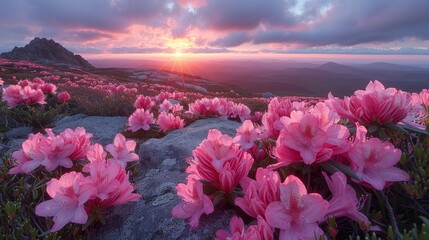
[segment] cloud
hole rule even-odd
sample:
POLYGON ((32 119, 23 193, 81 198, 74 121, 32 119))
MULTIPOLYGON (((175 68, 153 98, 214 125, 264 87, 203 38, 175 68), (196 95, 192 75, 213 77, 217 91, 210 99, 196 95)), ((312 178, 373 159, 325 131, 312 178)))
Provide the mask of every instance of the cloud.
POLYGON ((184 51, 187 53, 227 53, 234 52, 226 48, 215 48, 205 47, 203 48, 189 48, 184 51))
POLYGON ((351 46, 364 43, 377 43, 390 42, 396 40, 403 40, 407 38, 415 38, 425 40, 429 40, 429 31, 427 27, 429 24, 429 4, 423 0, 399 1, 401 0, 383 1, 362 0, 357 2, 345 1, 337 1, 332 5, 331 9, 327 11, 325 16, 315 22, 307 24, 296 30, 287 31, 271 30, 259 30, 252 42, 256 44, 275 43, 298 43, 309 46, 322 46, 334 44, 345 46, 351 46))
POLYGON ((150 48, 130 47, 116 47, 109 49, 110 54, 111 53, 118 53, 122 54, 129 53, 143 54, 154 53, 174 53, 175 51, 174 49, 168 48, 157 48, 159 47, 150 48))
POLYGON ((218 39, 209 43, 211 46, 230 47, 235 47, 247 42, 251 39, 250 35, 246 32, 232 32, 226 36, 218 39))
POLYGON ((0 0, 0 49, 29 42, 30 38, 38 36, 52 38, 69 46, 81 46, 109 51, 128 52, 134 50, 138 52, 170 51, 166 47, 170 41, 185 39, 192 43, 188 48, 192 51, 220 52, 225 51, 234 52, 266 50, 279 51, 283 49, 295 49, 299 52, 306 48, 313 51, 319 51, 317 47, 323 48, 327 51, 352 52, 373 45, 382 47, 394 42, 397 48, 410 49, 399 53, 419 52, 420 47, 429 47, 429 5, 426 0, 367 0, 351 1, 329 0, 90 0, 19 0, 15 1, 0 0), (344 48, 342 46, 356 48, 356 50, 344 48), (410 42, 417 45, 409 46, 410 42))

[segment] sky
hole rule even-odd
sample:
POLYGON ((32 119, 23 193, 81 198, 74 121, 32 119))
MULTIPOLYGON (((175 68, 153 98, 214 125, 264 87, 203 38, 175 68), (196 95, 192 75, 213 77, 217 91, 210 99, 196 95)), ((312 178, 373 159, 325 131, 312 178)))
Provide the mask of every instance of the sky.
POLYGON ((86 55, 154 54, 224 54, 232 56, 258 55, 321 54, 411 55, 420 57, 429 55, 429 0, 423 0, 0 0, 0 52, 10 51, 14 46, 23 46, 35 37, 44 37, 55 40, 75 53, 86 55))

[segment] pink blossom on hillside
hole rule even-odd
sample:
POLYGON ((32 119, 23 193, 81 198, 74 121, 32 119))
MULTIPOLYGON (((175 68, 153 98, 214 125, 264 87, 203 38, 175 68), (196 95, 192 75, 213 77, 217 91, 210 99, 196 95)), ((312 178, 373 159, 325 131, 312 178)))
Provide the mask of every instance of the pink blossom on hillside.
POLYGON ((94 162, 102 162, 106 161, 107 152, 104 151, 103 146, 97 143, 95 144, 90 146, 87 152, 86 156, 89 163, 88 163, 83 167, 82 172, 84 172, 88 173, 90 170, 91 164, 94 162))
POLYGON ((42 162, 45 158, 44 154, 41 150, 41 145, 44 145, 47 140, 42 134, 39 133, 35 134, 29 134, 29 138, 22 143, 22 150, 16 151, 12 154, 12 158, 16 159, 17 161, 12 169, 10 169, 9 174, 28 173, 39 167, 42 162))
POLYGON ((175 116, 171 113, 166 114, 165 112, 161 112, 161 113, 158 117, 156 124, 158 124, 163 132, 165 132, 165 133, 172 130, 179 129, 184 127, 184 120, 179 117, 180 116, 175 116))
POLYGON ((235 138, 234 136, 233 142, 239 144, 244 149, 249 149, 253 147, 255 139, 256 141, 259 136, 260 132, 260 130, 254 127, 253 123, 249 120, 245 120, 241 126, 237 129, 237 133, 235 138))
POLYGON ((155 100, 160 103, 161 103, 165 100, 170 98, 170 93, 166 92, 163 92, 159 93, 156 97, 155 95, 155 100))
POLYGON ((250 115, 251 111, 247 106, 241 103, 237 104, 233 102, 229 101, 224 105, 224 106, 221 111, 221 113, 224 117, 239 118, 241 122, 242 122, 247 119, 250 119, 250 115))
POLYGON ((142 129, 146 131, 150 129, 150 124, 154 123, 154 121, 153 114, 148 111, 149 110, 145 111, 144 109, 138 109, 128 118, 128 123, 130 127, 129 129, 134 132, 139 131, 137 130, 142 129))
POLYGON ((173 105, 169 100, 165 99, 159 106, 159 112, 166 112, 168 113, 173 107, 173 105))
POLYGON ((328 105, 338 113, 342 117, 347 118, 354 123, 358 122, 363 125, 369 125, 373 124, 382 125, 388 123, 398 123, 406 117, 411 104, 411 98, 409 93, 403 92, 394 88, 386 88, 379 81, 375 80, 376 81, 370 81, 365 90, 357 90, 351 98, 345 97, 343 100, 335 98, 329 93, 329 100, 326 101, 328 105))
POLYGON ((203 186, 201 182, 192 178, 188 178, 187 185, 180 183, 176 186, 177 194, 183 201, 177 205, 173 208, 172 213, 173 217, 178 218, 186 219, 190 219, 189 225, 193 228, 196 228, 199 224, 199 219, 203 213, 207 215, 214 211, 214 207, 212 202, 210 198, 203 193, 203 186))
POLYGON ((305 105, 302 101, 302 104, 295 102, 291 102, 290 99, 280 100, 276 97, 270 101, 268 107, 268 111, 263 115, 262 122, 267 131, 267 137, 277 138, 282 128, 282 124, 280 122, 280 118, 284 116, 289 117, 291 112, 294 110, 303 110, 305 105))
POLYGON ((2 100, 6 102, 8 106, 8 108, 12 108, 17 106, 21 104, 21 95, 20 91, 22 90, 22 87, 18 85, 12 85, 8 87, 2 89, 2 100))
POLYGON ((4 85, 4 80, 3 82, 2 78, 0 78, 0 86, 4 85))
POLYGON ((422 90, 419 95, 422 103, 428 110, 429 112, 429 90, 427 89, 422 89, 422 90))
POLYGON ((252 225, 245 229, 244 223, 242 219, 236 216, 233 216, 230 222, 230 232, 223 230, 218 230, 216 233, 216 240, 231 240, 229 239, 238 240, 273 240, 274 238, 272 229, 269 225, 263 218, 259 217, 257 219, 257 225, 252 225))
POLYGON ((71 98, 68 92, 62 92, 58 94, 57 95, 57 100, 61 103, 66 103, 70 101, 71 99, 71 98))
POLYGON ((409 179, 409 176, 407 172, 394 166, 401 159, 401 150, 397 149, 389 142, 383 142, 377 138, 372 138, 364 142, 362 142, 355 145, 349 150, 348 154, 352 164, 352 168, 361 180, 360 182, 369 185, 378 190, 382 190, 388 182, 401 181, 405 181, 409 179))
MULTIPOLYGON (((64 140, 65 145, 66 144, 71 144, 75 146, 75 150, 73 152, 69 157, 73 160, 77 160, 81 159, 85 157, 89 149, 91 144, 90 139, 93 135, 91 133, 87 133, 84 127, 78 127, 74 130, 68 128, 59 134, 64 140)), ((50 129, 46 129, 47 134, 53 135, 50 129)))
POLYGON ((126 172, 124 168, 116 162, 101 160, 103 161, 95 161, 90 163, 89 168, 90 178, 91 178, 96 189, 95 198, 92 198, 88 204, 89 206, 93 205, 97 205, 103 207, 107 207, 111 206, 120 205, 133 201, 138 200, 142 196, 139 194, 133 193, 134 189, 132 185, 129 181, 129 176, 126 172))
POLYGON ((262 168, 258 168, 256 174, 256 180, 252 180, 248 186, 243 186, 244 197, 240 197, 236 198, 235 203, 238 206, 247 214, 255 218, 259 216, 265 218, 265 212, 268 205, 272 202, 276 201, 280 201, 280 188, 281 180, 279 174, 276 172, 267 170, 262 168))
POLYGON ((308 194, 306 188, 300 179, 290 174, 280 186, 280 201, 276 201, 269 204, 266 210, 266 219, 269 225, 280 230, 279 239, 313 239, 324 235, 317 223, 325 217, 329 204, 329 203, 316 193, 312 193, 308 194))
POLYGON ((139 157, 134 151, 136 146, 136 141, 132 140, 127 141, 123 135, 121 134, 117 134, 114 139, 114 143, 106 146, 106 150, 113 156, 108 160, 110 161, 118 163, 122 168, 125 168, 128 162, 136 161, 140 158, 139 157))
POLYGON ((221 115, 219 111, 220 107, 220 103, 218 98, 210 99, 206 98, 202 98, 202 99, 197 100, 193 103, 189 104, 189 112, 193 114, 197 114, 206 116, 209 115, 219 116, 221 115))
POLYGON ((41 89, 44 94, 56 94, 57 86, 53 84, 49 83, 43 83, 40 87, 40 91, 41 89))
POLYGON ((145 110, 150 110, 151 108, 154 104, 150 97, 145 96, 143 95, 139 95, 136 100, 134 104, 134 106, 137 110, 138 109, 140 108, 145 110))
POLYGON ((193 151, 193 157, 191 160, 191 164, 195 165, 196 175, 200 178, 210 183, 214 187, 227 193, 228 193, 243 180, 248 177, 247 175, 253 164, 253 159, 250 154, 247 153, 240 149, 238 144, 233 144, 232 138, 227 135, 223 135, 219 130, 211 129, 208 133, 208 137, 198 146, 193 151))
POLYGON ((80 173, 72 172, 63 174, 59 179, 53 179, 48 182, 46 190, 49 195, 53 199, 42 202, 36 206, 35 213, 40 216, 47 217, 53 216, 54 225, 51 230, 53 232, 57 231, 64 227, 67 223, 71 222, 81 224, 86 224, 88 217, 87 213, 85 210, 84 204, 96 193, 96 189, 89 177, 85 177, 80 173))
POLYGON ((418 129, 425 130, 426 130, 426 119, 427 119, 429 115, 429 111, 427 111, 425 107, 419 94, 413 93, 411 97, 412 98, 411 105, 406 117, 400 122, 418 129))
POLYGON ((49 139, 51 141, 42 142, 45 143, 41 146, 41 150, 45 157, 41 164, 45 167, 47 171, 52 171, 58 167, 58 166, 62 166, 66 168, 70 168, 74 165, 70 157, 75 150, 77 146, 71 143, 65 143, 64 139, 60 136, 54 136, 49 139))
POLYGON ((359 222, 361 221, 368 225, 369 221, 365 215, 358 211, 359 203, 358 199, 357 199, 355 190, 351 186, 347 184, 347 178, 343 173, 339 172, 335 173, 329 178, 325 172, 322 172, 326 182, 332 194, 332 198, 329 202, 329 206, 326 215, 327 216, 343 217, 344 216, 359 222))
POLYGON ((319 163, 329 160, 334 155, 344 153, 350 148, 347 140, 349 136, 349 130, 344 126, 338 125, 336 117, 330 114, 328 108, 321 106, 313 110, 306 113, 299 111, 292 111, 289 117, 282 117, 281 121, 283 128, 277 141, 274 150, 274 155, 277 157, 278 163, 271 166, 275 168, 295 163, 302 162, 306 164, 319 163), (322 113, 319 111, 326 111, 328 112, 322 113))
POLYGON ((22 150, 17 151, 12 155, 17 161, 17 165, 11 170, 10 174, 22 173, 20 172, 28 173, 35 169, 40 165, 43 165, 47 171, 52 171, 59 166, 62 166, 66 168, 71 168, 73 165, 73 161, 81 159, 85 157, 90 143, 89 139, 92 135, 85 132, 85 128, 78 128, 74 131, 68 128, 58 135, 54 134, 51 129, 45 129, 48 135, 48 137, 38 134, 34 135, 30 134, 29 138, 22 144, 22 150))
POLYGON ((41 90, 40 89, 36 90, 33 89, 29 86, 27 86, 20 90, 21 100, 21 104, 29 105, 34 104, 46 104, 45 100, 45 96, 41 90))
POLYGON ((17 82, 17 85, 21 86, 22 88, 26 86, 29 86, 33 83, 28 80, 26 78, 25 80, 21 80, 17 82))

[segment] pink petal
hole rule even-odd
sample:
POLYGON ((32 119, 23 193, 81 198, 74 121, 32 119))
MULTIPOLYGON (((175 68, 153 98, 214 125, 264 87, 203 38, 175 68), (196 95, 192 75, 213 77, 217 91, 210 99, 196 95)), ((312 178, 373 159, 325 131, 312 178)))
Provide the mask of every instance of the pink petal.
POLYGON ((289 229, 291 225, 292 218, 286 212, 286 210, 283 205, 281 201, 277 201, 269 204, 267 208, 265 213, 265 217, 270 226, 281 229, 289 229))

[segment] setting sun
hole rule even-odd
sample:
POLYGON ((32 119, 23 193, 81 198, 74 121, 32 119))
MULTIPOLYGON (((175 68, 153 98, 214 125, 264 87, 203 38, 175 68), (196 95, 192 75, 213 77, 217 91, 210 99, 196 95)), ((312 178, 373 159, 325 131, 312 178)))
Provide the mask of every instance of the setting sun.
POLYGON ((175 54, 176 57, 180 57, 183 56, 183 53, 179 51, 176 51, 175 54))

